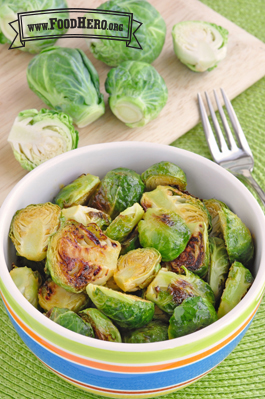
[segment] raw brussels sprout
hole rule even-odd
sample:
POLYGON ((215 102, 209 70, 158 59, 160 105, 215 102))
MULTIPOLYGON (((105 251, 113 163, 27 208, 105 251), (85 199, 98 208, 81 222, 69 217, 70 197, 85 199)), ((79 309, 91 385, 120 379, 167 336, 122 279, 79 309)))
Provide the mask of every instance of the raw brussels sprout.
POLYGON ((157 273, 160 268, 161 255, 156 249, 152 248, 138 248, 140 249, 133 250, 129 252, 125 255, 121 256, 118 261, 117 270, 114 274, 114 279, 116 283, 123 291, 128 292, 133 292, 146 287, 153 279, 157 273))
POLYGON ((111 321, 111 320, 98 310, 99 309, 92 308, 86 309, 80 312, 79 311, 79 316, 85 321, 89 323, 92 327, 96 338, 101 340, 115 342, 122 342, 119 330, 117 328, 111 321))
POLYGON ((249 230, 246 226, 241 220, 238 216, 228 209, 223 208, 219 213, 220 223, 230 262, 231 264, 235 261, 242 262, 245 266, 249 266, 253 260, 254 254, 254 246, 251 234, 249 230))
POLYGON ((70 206, 72 207, 62 209, 62 216, 64 217, 65 221, 72 220, 77 221, 75 222, 81 223, 85 226, 91 223, 96 223, 103 231, 111 222, 111 218, 105 213, 96 209, 85 206, 79 205, 75 205, 77 206, 70 206))
POLYGON ((182 63, 195 72, 203 72, 207 70, 210 71, 216 67, 217 67, 218 63, 226 57, 227 51, 228 31, 222 27, 215 24, 203 21, 182 21, 173 26, 172 33, 174 49, 176 55, 182 63))
MULTIPOLYGON (((111 0, 102 4, 97 8, 100 10, 111 10, 120 13, 128 12, 133 14, 133 18, 142 23, 136 34, 138 40, 142 48, 142 50, 131 48, 138 45, 132 34, 131 46, 127 47, 127 43, 122 41, 95 39, 88 39, 87 43, 91 51, 95 57, 110 66, 117 66, 122 62, 128 60, 134 60, 152 63, 159 55, 164 45, 166 32, 166 25, 164 20, 160 14, 149 2, 142 0, 111 0)), ((119 23, 117 17, 123 24, 123 17, 116 14, 114 18, 114 23, 119 23)), ((83 33, 97 34, 98 30, 85 29, 83 33)), ((132 32, 135 32, 139 25, 132 22, 132 32)), ((100 34, 109 35, 108 27, 105 31, 100 30, 100 34)), ((94 17, 101 20, 105 17, 95 13, 94 17)), ((119 31, 119 35, 126 35, 127 31, 119 31)), ((112 16, 108 15, 108 20, 112 16)), ((91 12, 88 17, 91 18, 91 12)))
POLYGON ((15 284, 19 290, 28 301, 36 308, 38 307, 38 290, 41 284, 41 277, 38 271, 33 271, 29 268, 25 266, 26 267, 15 267, 10 271, 10 276, 11 276, 15 284))
POLYGON ((155 278, 148 287, 145 295, 146 299, 152 301, 161 309, 167 313, 172 314, 176 306, 179 306, 185 298, 196 296, 201 296, 209 301, 213 306, 215 302, 214 294, 210 286, 199 277, 193 273, 189 271, 183 266, 183 270, 185 271, 185 275, 182 275, 171 272, 164 268, 160 269, 160 270, 155 278))
POLYGON ((77 148, 79 136, 72 123, 72 118, 61 112, 44 109, 38 112, 36 109, 31 109, 20 112, 15 120, 8 137, 8 141, 11 146, 16 159, 24 169, 31 170, 49 159, 68 151, 77 148))
POLYGON ((10 228, 9 236, 13 242, 19 255, 33 261, 41 261, 46 257, 47 247, 49 238, 59 227, 61 211, 60 207, 49 202, 47 203, 30 205, 16 212, 12 220, 10 228))
POLYGON ((154 313, 154 303, 143 299, 137 296, 130 295, 115 291, 105 287, 92 284, 88 284, 86 288, 87 293, 94 304, 100 310, 108 317, 112 319, 120 327, 129 329, 140 328, 152 320, 154 313))
POLYGON ((210 237, 209 241, 210 245, 210 264, 208 276, 208 282, 214 292, 215 296, 216 303, 218 303, 223 291, 225 284, 226 279, 228 274, 230 265, 228 255, 226 249, 224 240, 217 237, 210 237))
POLYGON ((195 297, 191 297, 187 298, 183 301, 181 305, 175 308, 174 312, 170 319, 169 323, 168 334, 169 339, 180 337, 194 332, 211 324, 217 320, 217 315, 215 310, 212 304, 206 299, 202 297, 199 296, 195 297))
POLYGON ((137 226, 126 239, 126 240, 121 243, 121 250, 120 254, 123 255, 124 255, 130 251, 136 249, 138 249, 140 246, 138 230, 137 226))
POLYGON ((250 271, 246 268, 239 262, 234 262, 231 267, 229 271, 228 277, 225 284, 225 288, 223 292, 217 314, 219 319, 225 315, 235 307, 240 301, 246 293, 254 280, 252 275, 250 271))
POLYGON ((117 267, 117 262, 120 251, 120 244, 108 238, 100 229, 96 224, 90 224, 86 227, 76 222, 69 221, 56 232, 51 238, 48 246, 46 266, 54 282, 69 291, 77 293, 85 291, 86 285, 91 282, 94 284, 104 284, 113 274, 117 267))
POLYGON ((144 214, 143 208, 136 202, 132 207, 127 208, 126 210, 121 212, 113 221, 108 227, 105 232, 108 237, 114 240, 121 242, 125 241, 128 236, 134 228, 142 218, 144 214))
POLYGON ((186 189, 187 182, 185 173, 176 165, 170 162, 163 161, 153 165, 144 172, 142 173, 141 177, 146 187, 146 190, 149 191, 154 190, 157 186, 161 185, 172 186, 177 186, 181 191, 186 189))
POLYGON ((140 245, 144 247, 154 247, 160 252, 164 261, 171 261, 181 254, 184 250, 191 236, 190 230, 180 216, 174 212, 158 208, 151 208, 146 211, 143 220, 141 220, 138 225, 140 245))
POLYGON ((222 238, 223 236, 221 226, 220 224, 219 211, 222 211, 222 209, 229 209, 226 204, 218 200, 214 199, 209 199, 207 200, 203 200, 204 203, 211 217, 212 225, 212 231, 210 232, 210 236, 213 237, 217 237, 222 238))
POLYGON ((108 74, 105 84, 106 91, 109 95, 109 104, 114 115, 128 126, 132 128, 144 126, 150 121, 156 118, 166 104, 168 97, 168 91, 164 80, 156 70, 156 69, 149 64, 143 62, 131 61, 125 61, 116 68, 111 69, 108 74))
POLYGON ((86 293, 79 293, 79 294, 67 291, 63 288, 58 285, 52 280, 48 278, 40 288, 38 292, 38 296, 39 304, 45 311, 48 311, 54 307, 65 308, 75 312, 77 312, 85 308, 89 305, 89 299, 86 293))
MULTIPOLYGON (((12 43, 16 35, 14 29, 8 24, 18 19, 17 13, 43 10, 67 8, 67 2, 64 0, 33 0, 29 1, 25 0, 4 0, 0 2, 0 43, 12 43)), ((68 29, 59 29, 57 23, 56 23, 53 30, 46 29, 48 30, 41 29, 38 33, 35 29, 32 33, 29 29, 28 25, 23 25, 24 34, 28 37, 40 35, 42 36, 46 36, 46 38, 41 40, 26 41, 24 47, 20 47, 19 50, 29 52, 33 54, 40 52, 44 48, 54 45, 58 38, 49 38, 50 35, 62 35, 66 33, 68 29)), ((39 14, 39 15, 34 14, 32 17, 27 16, 27 21, 33 24, 39 23, 43 23, 43 15, 39 14)), ((68 12, 63 11, 60 13, 56 14, 58 19, 64 19, 69 17, 68 12)), ((14 46, 21 46, 20 39, 19 41, 19 34, 14 43, 14 46)), ((48 16, 44 19, 48 21, 48 16)))
POLYGON ((103 96, 100 92, 99 79, 97 72, 92 64, 82 50, 71 48, 51 47, 41 52, 31 60, 28 66, 27 73, 27 78, 29 87, 33 92, 39 96, 42 101, 50 107, 70 115, 78 127, 83 127, 91 123, 100 117, 105 111, 103 96))
POLYGON ((139 174, 130 169, 124 168, 116 168, 116 169, 109 171, 103 179, 100 187, 90 202, 90 206, 100 210, 108 214, 113 219, 120 213, 137 202, 139 202, 144 190, 144 185, 139 174))
POLYGON ((94 338, 94 333, 91 325, 86 321, 85 321, 74 312, 68 309, 67 309, 55 307, 51 309, 46 313, 47 317, 56 323, 70 330, 83 335, 94 338))
POLYGON ((78 205, 83 205, 87 203, 89 199, 93 194, 98 187, 100 183, 100 179, 96 176, 89 174, 83 174, 69 184, 63 187, 57 195, 53 201, 62 208, 67 208, 72 207, 78 205))
POLYGON ((146 343, 163 341, 168 340, 168 324, 166 324, 158 320, 152 320, 146 325, 138 329, 124 332, 123 337, 123 342, 128 343, 146 343))

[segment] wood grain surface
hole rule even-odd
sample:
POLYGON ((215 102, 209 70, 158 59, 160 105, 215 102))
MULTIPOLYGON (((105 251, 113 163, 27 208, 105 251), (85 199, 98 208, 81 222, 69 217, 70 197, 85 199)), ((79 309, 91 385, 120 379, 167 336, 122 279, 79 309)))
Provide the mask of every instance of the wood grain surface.
MULTIPOLYGON (((197 0, 149 0, 161 13, 167 24, 167 36, 163 51, 153 65, 164 78, 169 91, 169 97, 168 102, 160 114, 158 118, 141 128, 128 128, 113 115, 106 104, 106 114, 92 124, 79 130, 80 134, 79 146, 105 142, 131 140, 153 142, 169 144, 189 130, 199 122, 199 116, 196 96, 197 92, 210 91, 215 88, 223 87, 231 99, 235 97, 265 75, 265 44, 197 0), (174 24, 184 20, 202 20, 216 23, 226 28, 229 32, 228 55, 214 71, 202 73, 194 73, 179 62, 174 53, 172 44, 171 31, 174 24)), ((8 135, 14 120, 18 113, 24 109, 35 108, 39 109, 45 107, 41 100, 28 88, 26 77, 27 65, 33 56, 18 50, 8 50, 9 45, 1 45, 0 54, 0 94, 1 113, 0 136, 0 205, 14 185, 27 173, 14 158, 11 148, 7 141, 8 135)), ((101 88, 107 105, 107 96, 104 89, 104 84, 109 67, 94 58, 90 52, 83 38, 67 39, 59 39, 57 44, 61 46, 81 48, 92 62, 100 75, 101 88)), ((96 8, 104 1, 98 0, 68 0, 68 6, 78 8, 96 8)))

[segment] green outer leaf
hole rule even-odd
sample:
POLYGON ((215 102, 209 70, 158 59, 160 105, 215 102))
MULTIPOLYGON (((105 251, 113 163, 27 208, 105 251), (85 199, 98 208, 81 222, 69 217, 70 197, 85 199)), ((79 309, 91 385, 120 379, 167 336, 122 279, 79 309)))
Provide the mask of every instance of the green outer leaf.
POLYGON ((117 328, 111 321, 111 320, 97 309, 93 308, 89 308, 82 311, 78 313, 81 318, 85 321, 90 323, 94 331, 95 337, 102 340, 114 342, 122 342, 119 330, 117 328))
POLYGON ((97 73, 93 65, 86 57, 82 50, 70 48, 52 47, 44 50, 30 61, 27 71, 27 78, 30 89, 41 98, 42 101, 49 106, 70 115, 78 126, 83 127, 97 119, 104 113, 105 107, 102 95, 99 90, 99 81, 97 73))
POLYGON ((225 288, 222 295, 220 305, 217 313, 219 318, 223 317, 226 314, 236 306, 244 296, 254 280, 252 275, 250 271, 246 268, 239 262, 234 262, 231 267, 229 271, 228 277, 226 281, 225 288))
POLYGON ((137 202, 139 202, 144 190, 144 185, 139 174, 132 170, 127 168, 117 168, 108 172, 103 179, 100 187, 93 197, 90 202, 90 206, 103 211, 109 215, 113 219, 120 213, 137 202))
POLYGON ((67 309, 55 307, 50 310, 50 311, 46 313, 46 316, 58 324, 70 330, 83 335, 91 337, 94 337, 94 333, 92 328, 90 324, 86 321, 85 321, 74 312, 68 309, 67 309))
POLYGON ((92 301, 96 306, 100 310, 108 317, 115 321, 116 324, 123 328, 133 329, 134 328, 139 328, 151 321, 154 314, 154 303, 142 299, 136 296, 130 295, 115 291, 103 286, 99 286, 91 284, 88 284, 86 288, 87 293, 92 301))
POLYGON ((130 127, 137 127, 146 125, 151 120, 155 119, 167 102, 168 96, 168 91, 164 80, 156 70, 156 69, 147 63, 134 61, 125 61, 116 68, 111 69, 108 74, 105 83, 105 89, 110 96, 109 99, 109 104, 112 111, 119 119, 120 117, 119 112, 118 112, 120 105, 125 103, 127 108, 130 104, 139 111, 139 119, 130 122, 125 121, 125 124, 130 127))
POLYGON ((179 307, 175 308, 174 313, 170 319, 169 324, 168 333, 169 339, 180 337, 194 332, 211 324, 217 320, 217 315, 213 305, 204 298, 197 296, 199 297, 194 297, 186 298, 183 302, 179 307))
POLYGON ((144 247, 153 247, 161 253, 163 261, 171 261, 181 254, 184 250, 191 236, 191 232, 181 217, 177 213, 158 208, 148 208, 144 216, 144 219, 139 222, 138 227, 140 244, 144 247))
MULTIPOLYGON (((89 47, 95 57, 110 66, 118 66, 122 61, 130 60, 141 61, 151 63, 158 57, 164 45, 166 32, 166 25, 164 20, 160 14, 149 2, 141 0, 111 0, 100 5, 97 9, 104 10, 111 10, 119 12, 126 12, 133 13, 133 19, 142 23, 141 27, 136 31, 136 36, 143 50, 131 48, 126 46, 126 42, 122 41, 106 40, 88 40, 89 47)), ((99 32, 108 36, 114 33, 109 30, 99 32)), ((89 29, 84 32, 98 34, 97 29, 93 30, 89 29)), ((126 24, 123 16, 119 16, 119 23, 126 24)), ((133 33, 139 25, 133 22, 132 29, 133 33)), ((125 29, 124 31, 119 31, 119 35, 125 36, 127 33, 125 29)), ((99 19, 104 19, 104 16, 100 17, 97 13, 93 17, 99 19)), ((137 45, 133 36, 131 45, 137 45)), ((113 21, 117 22, 117 16, 115 16, 113 21)), ((110 22, 110 15, 108 19, 110 22)))
POLYGON ((162 322, 158 320, 152 320, 146 325, 138 329, 124 332, 123 337, 123 342, 128 343, 144 343, 164 341, 168 339, 168 324, 162 322))
POLYGON ((154 190, 158 185, 174 185, 178 186, 180 190, 185 190, 187 183, 186 176, 183 170, 173 163, 169 162, 162 161, 153 165, 144 172, 142 173, 141 177, 148 191, 154 190))

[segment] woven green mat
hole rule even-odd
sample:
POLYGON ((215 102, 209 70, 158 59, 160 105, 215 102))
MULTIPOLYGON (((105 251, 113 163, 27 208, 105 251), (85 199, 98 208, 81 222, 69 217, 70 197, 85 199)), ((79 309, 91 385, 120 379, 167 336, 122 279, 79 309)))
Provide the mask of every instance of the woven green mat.
MULTIPOLYGON (((164 396, 165 399, 228 399, 265 398, 265 297, 252 324, 245 336, 233 352, 214 370, 202 379, 177 393, 164 396)), ((27 348, 16 333, 9 319, 0 300, 0 399, 95 399, 100 397, 82 391, 68 384, 46 369, 27 348)), ((265 77, 235 99, 233 104, 254 155, 255 161, 254 176, 263 189, 265 189, 265 175, 264 171, 265 159, 265 77)), ((204 3, 260 39, 265 42, 265 0, 203 0, 204 3)), ((206 157, 211 158, 200 124, 171 145, 195 152, 206 157)))

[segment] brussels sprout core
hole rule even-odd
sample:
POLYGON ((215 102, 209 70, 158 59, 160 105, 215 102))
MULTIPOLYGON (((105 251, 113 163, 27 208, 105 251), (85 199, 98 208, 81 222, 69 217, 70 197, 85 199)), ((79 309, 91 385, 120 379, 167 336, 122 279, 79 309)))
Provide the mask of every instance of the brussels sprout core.
POLYGON ((140 101, 138 100, 133 100, 132 98, 127 100, 124 98, 121 100, 116 101, 111 98, 110 101, 110 106, 113 112, 118 119, 127 124, 133 124, 139 122, 144 118, 144 114, 140 106, 140 101))

